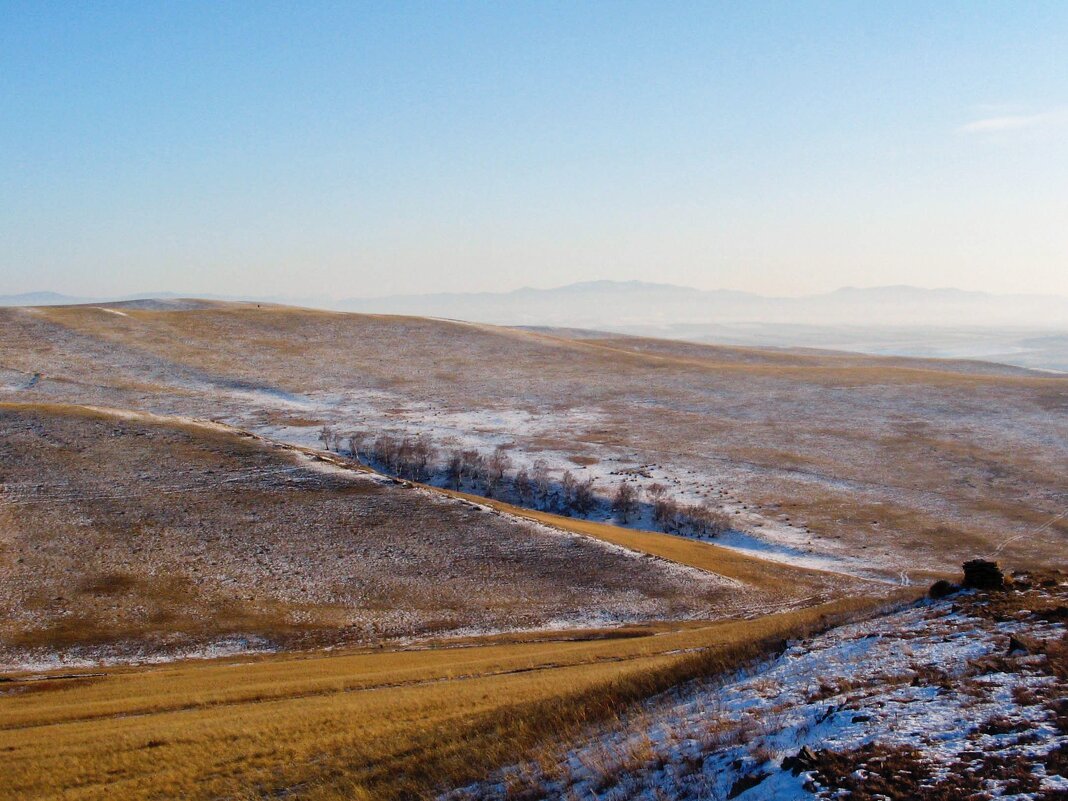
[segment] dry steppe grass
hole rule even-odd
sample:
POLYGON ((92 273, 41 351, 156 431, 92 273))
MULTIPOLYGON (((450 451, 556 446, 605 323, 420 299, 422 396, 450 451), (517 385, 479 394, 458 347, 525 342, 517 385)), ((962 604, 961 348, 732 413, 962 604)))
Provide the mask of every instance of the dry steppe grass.
POLYGON ((432 320, 199 302, 0 311, 0 444, 0 637, 7 652, 145 656, 234 636, 294 649, 330 645, 338 649, 153 666, 80 669, 78 678, 0 681, 0 799, 415 798, 483 777, 677 682, 740 664, 791 637, 886 602, 887 589, 842 576, 778 565, 691 540, 558 517, 370 477, 227 427, 80 408, 77 404, 227 421, 258 434, 301 441, 323 424, 371 429, 458 419, 489 441, 506 439, 514 452, 557 454, 577 469, 647 465, 726 493, 762 521, 806 536, 813 551, 861 557, 887 573, 936 574, 975 554, 996 551, 1011 565, 1064 560, 1068 487, 1068 380, 978 364, 697 346, 637 338, 569 336, 432 320), (482 637, 486 629, 550 629, 482 637), (598 544, 598 540, 648 554, 637 558, 598 544), (397 638, 419 635, 418 650, 404 650, 397 638))
POLYGON ((284 797, 305 799, 418 798, 484 777, 492 768, 528 757, 538 746, 620 713, 628 704, 689 679, 734 667, 775 647, 776 643, 875 607, 880 601, 856 598, 750 620, 699 625, 654 627, 640 635, 583 641, 520 643, 412 651, 276 657, 112 670, 92 678, 0 684, 0 743, 5 775, 0 798, 122 801, 147 798, 238 799, 284 797))
POLYGON ((790 638, 888 602, 887 589, 839 576, 775 565, 709 544, 532 512, 345 470, 340 460, 270 443, 219 425, 76 405, 0 404, 0 477, 4 491, 0 527, 4 645, 12 653, 155 656, 177 642, 197 644, 225 634, 261 637, 283 646, 343 645, 338 649, 143 666, 67 668, 42 674, 9 673, 0 683, 1 799, 85 799, 414 798, 480 778, 495 767, 525 758, 542 744, 618 714, 629 704, 691 678, 739 665, 790 638), (432 634, 445 608, 458 622, 535 623, 605 612, 647 622, 628 626, 423 640, 414 650, 398 649, 386 633, 432 634), (378 612, 372 629, 351 625, 378 612), (719 622, 676 618, 731 616, 719 622), (355 541, 360 559, 345 561, 355 541), (635 556, 597 541, 647 554, 635 556))
POLYGON ((749 608, 749 613, 771 611, 792 603, 815 605, 852 588, 873 589, 867 583, 848 576, 769 561, 711 543, 657 532, 637 530, 593 521, 522 508, 507 503, 440 488, 441 493, 474 501, 509 513, 513 515, 564 530, 576 532, 635 551, 652 555, 678 564, 687 565, 740 582, 742 586, 753 588, 764 603, 754 598, 749 608))
POLYGON ((796 570, 777 593, 764 594, 754 573, 745 583, 716 576, 712 559, 693 570, 683 552, 653 559, 599 542, 610 539, 524 520, 507 509, 490 509, 422 488, 348 469, 293 448, 277 446, 223 427, 76 407, 7 404, 0 407, 0 658, 7 662, 30 661, 57 652, 84 658, 145 657, 237 637, 263 647, 308 647, 338 643, 381 642, 402 637, 604 625, 647 620, 714 618, 749 613, 818 594, 823 600, 839 589, 816 574, 796 570))
POLYGON ((1000 552, 1017 564, 1062 560, 1068 525, 1060 515, 1068 498, 1068 378, 979 363, 704 346, 640 338, 571 336, 415 318, 346 314, 242 304, 197 303, 180 309, 117 307, 126 317, 93 306, 0 311, 0 383, 12 399, 72 401, 220 418, 265 433, 322 423, 376 430, 403 418, 411 428, 450 416, 476 419, 483 436, 509 439, 518 451, 557 453, 568 463, 656 464, 682 478, 727 491, 754 514, 778 525, 787 511, 795 535, 811 538, 812 549, 834 555, 862 555, 890 575, 916 567, 947 571, 972 555, 1000 552), (511 423, 518 412, 530 416, 525 430, 511 423), (35 372, 43 377, 26 389, 35 372))

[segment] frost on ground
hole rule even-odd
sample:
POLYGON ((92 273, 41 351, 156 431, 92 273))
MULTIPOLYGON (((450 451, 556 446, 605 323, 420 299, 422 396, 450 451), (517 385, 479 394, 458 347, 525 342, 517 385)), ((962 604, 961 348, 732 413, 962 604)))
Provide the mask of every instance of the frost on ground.
POLYGON ((1063 573, 1016 577, 1014 588, 986 593, 965 592, 941 601, 928 601, 877 619, 841 627, 807 641, 792 643, 780 656, 745 675, 686 687, 651 702, 607 731, 594 733, 579 746, 549 746, 528 764, 506 769, 486 782, 450 792, 446 800, 556 798, 620 801, 627 799, 784 799, 827 798, 974 801, 997 797, 1049 801, 1068 798, 1068 581, 1063 573))
MULTIPOLYGON (((297 648, 562 628, 593 628, 664 619, 716 618, 750 613, 768 594, 725 578, 497 512, 489 508, 355 470, 216 425, 81 407, 0 407, 0 669, 20 669, 218 653, 220 649, 297 648)), ((786 588, 775 597, 786 605, 802 591, 786 588)))
MULTIPOLYGON (((219 659, 228 657, 275 653, 280 649, 264 638, 255 635, 226 637, 191 647, 181 636, 172 637, 170 642, 129 641, 64 649, 45 647, 17 651, 16 660, 9 663, 0 662, 0 669, 28 673, 52 673, 59 670, 121 665, 142 665, 161 664, 174 661, 219 659)), ((0 661, 5 657, 5 649, 0 648, 0 661)), ((21 692, 26 685, 16 686, 15 692, 21 692)), ((4 694, 0 683, 0 695, 4 694)))
POLYGON ((433 454, 427 483, 486 495, 485 485, 464 478, 455 486, 446 473, 450 453, 472 451, 488 459, 498 447, 506 453, 508 469, 493 496, 517 505, 620 526, 715 539, 717 544, 785 564, 872 579, 890 576, 909 584, 903 565, 884 556, 825 542, 803 522, 791 523, 787 516, 758 511, 724 486, 722 476, 705 470, 680 469, 666 453, 664 462, 641 463, 633 451, 601 444, 592 448, 588 442, 581 448, 598 456, 577 456, 575 440, 583 440, 586 431, 608 422, 603 414, 547 409, 532 411, 492 410, 450 412, 430 405, 407 403, 402 396, 374 393, 358 398, 331 397, 315 402, 305 398, 296 408, 336 422, 337 428, 263 424, 261 412, 239 413, 226 418, 229 423, 268 438, 307 447, 323 447, 322 431, 333 431, 333 448, 388 474, 388 465, 352 451, 351 436, 363 436, 363 446, 371 447, 376 436, 426 440, 433 454), (589 510, 565 509, 558 503, 531 503, 515 492, 514 481, 521 470, 530 473, 542 462, 556 494, 567 472, 580 482, 593 481, 594 503, 589 510), (665 526, 655 518, 650 489, 659 486, 674 503, 708 508, 729 521, 730 530, 711 535, 665 526), (636 491, 637 501, 634 513, 622 518, 611 505, 612 494, 624 481, 636 491))
POLYGON ((1064 517, 1068 379, 959 363, 715 347, 608 335, 582 338, 432 320, 202 302, 109 304, 126 317, 95 307, 0 309, 0 399, 27 402, 69 402, 220 419, 261 435, 296 444, 317 445, 317 431, 326 423, 345 435, 353 431, 427 434, 442 448, 507 446, 517 466, 544 457, 557 475, 567 466, 579 477, 594 476, 608 492, 620 480, 663 484, 684 503, 711 502, 749 533, 728 543, 776 559, 852 572, 875 571, 889 580, 950 569, 965 558, 999 549, 1016 564, 1045 564, 1062 554, 1068 525, 1064 517))

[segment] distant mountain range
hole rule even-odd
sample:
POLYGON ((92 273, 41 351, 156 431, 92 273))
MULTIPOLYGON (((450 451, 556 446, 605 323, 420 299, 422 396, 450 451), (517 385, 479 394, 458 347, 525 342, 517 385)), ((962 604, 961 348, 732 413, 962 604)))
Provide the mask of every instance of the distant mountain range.
MULTIPOLYGON (((549 289, 524 288, 504 293, 451 293, 346 299, 197 295, 202 299, 286 304, 367 313, 385 313, 437 317, 516 326, 598 330, 716 344, 819 348, 889 355, 980 359, 1031 368, 1068 372, 1068 297, 1015 294, 1000 295, 951 289, 926 289, 908 286, 865 288, 846 287, 828 293, 789 298, 764 296, 738 291, 704 291, 681 286, 639 282, 593 281, 549 289)), ((49 291, 0 297, 0 306, 119 302, 153 297, 169 303, 192 295, 169 292, 96 299, 71 297, 49 291)))
POLYGON ((81 303, 92 303, 93 299, 73 297, 54 292, 42 291, 0 296, 0 306, 32 306, 67 305, 81 303))
MULTIPOLYGON (((195 295, 207 299, 283 303, 368 313, 386 313, 449 318, 506 325, 529 325, 591 328, 624 331, 639 327, 652 330, 658 327, 737 325, 883 326, 1010 327, 1068 329, 1068 297, 1018 294, 999 295, 955 289, 927 289, 908 286, 865 288, 846 287, 828 293, 794 297, 772 297, 731 290, 706 291, 682 286, 631 281, 592 281, 548 289, 524 288, 508 292, 448 293, 334 300, 305 298, 195 295)), ((38 292, 0 297, 0 305, 45 305, 110 302, 148 297, 169 298, 184 297, 172 292, 97 299, 70 297, 51 292, 38 292)))
POLYGON ((828 293, 796 297, 771 297, 730 290, 706 291, 680 286, 639 282, 594 281, 547 289, 524 288, 504 293, 452 293, 343 300, 334 307, 350 311, 405 314, 452 318, 510 325, 546 325, 621 330, 637 326, 674 326, 684 324, 761 324, 899 326, 1018 326, 1068 329, 1068 297, 1032 295, 998 295, 954 289, 926 289, 908 286, 865 288, 846 287, 828 293))
POLYGON ((1068 372, 1068 297, 1028 295, 998 295, 954 289, 926 289, 908 286, 865 288, 844 287, 829 293, 790 298, 768 297, 739 291, 705 291, 679 286, 633 282, 596 281, 543 290, 527 288, 505 293, 456 293, 347 300, 335 306, 350 311, 443 317, 508 325, 589 329, 717 344, 818 348, 887 355, 979 359, 1035 369, 1068 372))

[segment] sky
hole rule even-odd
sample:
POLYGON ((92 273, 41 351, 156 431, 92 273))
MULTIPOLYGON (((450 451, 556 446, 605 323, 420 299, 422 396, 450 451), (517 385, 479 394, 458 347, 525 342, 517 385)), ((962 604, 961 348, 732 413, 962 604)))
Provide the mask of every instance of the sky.
POLYGON ((263 2, 0 2, 0 294, 47 290, 90 297, 156 291, 336 298, 447 291, 503 290, 601 279, 640 280, 787 295, 890 284, 1068 295, 1068 2, 779 3, 587 2, 282 3, 263 2))

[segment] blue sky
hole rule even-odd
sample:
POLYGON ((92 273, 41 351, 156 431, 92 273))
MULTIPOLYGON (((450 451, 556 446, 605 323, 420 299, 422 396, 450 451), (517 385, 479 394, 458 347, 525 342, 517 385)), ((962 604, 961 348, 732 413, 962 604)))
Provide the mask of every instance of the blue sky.
POLYGON ((604 278, 648 280, 784 294, 893 283, 1068 295, 1068 3, 109 3, 0 2, 0 293, 47 289, 85 295, 153 291, 352 296, 446 290, 498 290, 604 278))

